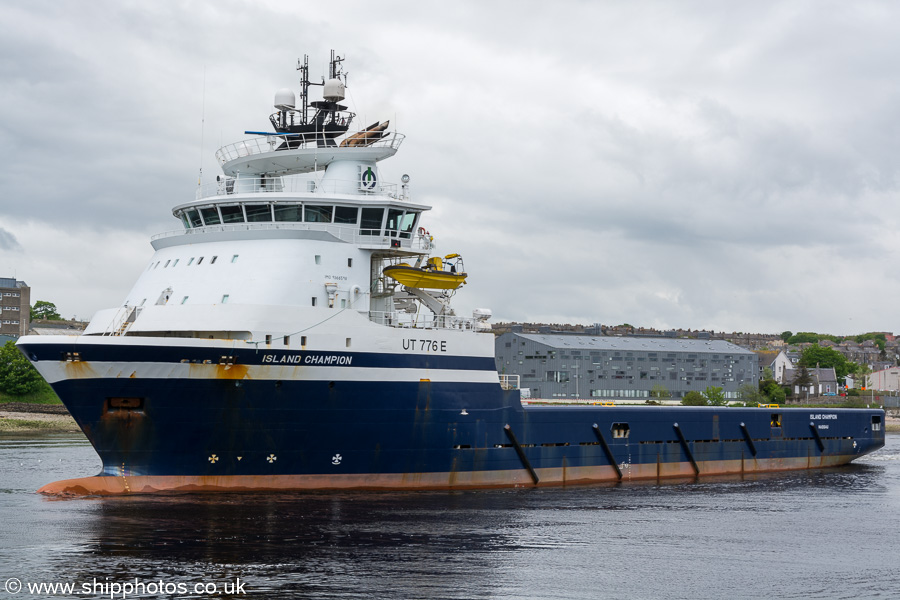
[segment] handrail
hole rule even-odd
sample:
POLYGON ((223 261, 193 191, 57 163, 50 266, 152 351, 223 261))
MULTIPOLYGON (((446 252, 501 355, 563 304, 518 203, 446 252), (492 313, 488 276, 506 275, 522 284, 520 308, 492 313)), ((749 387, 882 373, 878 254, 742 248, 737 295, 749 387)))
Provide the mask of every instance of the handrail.
POLYGON ((516 390, 520 389, 520 375, 516 374, 499 374, 501 388, 505 390, 516 390))
POLYGON ((431 236, 415 233, 409 238, 380 235, 367 235, 362 232, 380 233, 380 230, 360 230, 357 225, 349 225, 345 226, 323 223, 289 222, 261 222, 259 223, 243 223, 212 225, 188 229, 173 230, 156 234, 151 237, 151 241, 183 235, 199 235, 212 232, 226 232, 260 230, 279 230, 324 231, 345 242, 358 244, 366 246, 392 247, 392 242, 399 240, 402 248, 423 251, 431 249, 432 245, 431 236))
MULTIPOLYGON (((362 147, 369 148, 388 148, 397 149, 405 138, 404 134, 393 132, 380 139, 362 146, 348 147, 342 148, 339 144, 335 147, 318 148, 316 140, 310 140, 302 137, 298 138, 291 134, 257 136, 223 146, 216 151, 216 157, 221 166, 230 161, 254 155, 280 151, 280 147, 287 137, 291 139, 291 150, 302 149, 318 149, 330 152, 346 150, 356 150, 362 147)), ((351 136, 360 132, 347 132, 351 136)))
POLYGON ((474 318, 445 315, 434 315, 429 312, 425 312, 412 314, 403 312, 391 311, 369 311, 368 315, 371 321, 381 325, 400 328, 427 329, 445 329, 479 331, 480 322, 474 318))
POLYGON ((402 200, 409 200, 404 196, 398 196, 396 183, 379 183, 376 189, 371 191, 362 189, 358 180, 343 180, 331 179, 320 181, 307 178, 273 176, 261 177, 253 177, 241 176, 236 178, 219 176, 215 182, 204 183, 197 188, 195 195, 196 200, 207 198, 220 197, 228 199, 234 195, 287 193, 296 196, 312 198, 331 195, 345 195, 362 196, 367 198, 380 197, 402 200))

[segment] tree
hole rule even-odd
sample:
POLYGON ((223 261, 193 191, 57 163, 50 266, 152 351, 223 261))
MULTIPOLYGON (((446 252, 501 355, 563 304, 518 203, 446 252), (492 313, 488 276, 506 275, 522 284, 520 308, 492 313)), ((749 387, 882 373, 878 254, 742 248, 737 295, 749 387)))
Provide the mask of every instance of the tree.
POLYGON ((850 373, 852 373, 854 378, 857 382, 857 387, 861 386, 868 387, 868 380, 867 375, 871 374, 872 372, 871 368, 866 364, 849 363, 851 367, 850 373))
POLYGON ((771 368, 767 366, 768 367, 764 367, 763 372, 763 380, 774 380, 774 375, 771 368))
POLYGON ((803 350, 797 366, 810 368, 817 367, 825 368, 834 367, 836 378, 840 381, 849 373, 853 370, 853 363, 848 362, 845 356, 832 348, 812 346, 803 350))
POLYGON ((768 403, 760 387, 762 386, 755 386, 751 384, 745 384, 740 386, 739 391, 740 399, 747 405, 755 405, 763 403, 768 403))
POLYGON ((687 406, 704 406, 708 405, 707 399, 699 392, 693 390, 686 393, 683 398, 681 404, 687 406))
POLYGON ((793 335, 791 331, 785 331, 781 333, 781 339, 785 342, 787 342, 792 336, 793 335))
POLYGON ((881 351, 884 351, 886 340, 884 333, 867 333, 855 336, 854 340, 858 343, 861 343, 867 340, 871 340, 878 346, 881 351))
POLYGON ((664 385, 660 384, 655 384, 652 388, 650 394, 652 398, 657 399, 670 398, 671 396, 670 392, 664 385))
POLYGON ((800 332, 788 338, 787 343, 792 344, 811 343, 816 344, 820 338, 818 334, 810 332, 800 332))
POLYGON ((708 404, 714 406, 725 406, 727 403, 723 388, 714 386, 708 386, 702 394, 706 399, 708 404))
POLYGON ((19 350, 11 340, 0 348, 0 391, 14 395, 22 395, 37 391, 42 386, 43 378, 19 350))
POLYGON ((54 303, 47 301, 39 300, 31 307, 30 316, 31 320, 41 319, 50 320, 62 320, 62 317, 60 316, 54 303))
MULTIPOLYGON (((805 365, 800 365, 797 374, 792 382, 793 386, 810 389, 809 388, 812 384, 812 378, 808 370, 805 365)), ((802 392, 803 390, 799 390, 802 392)))
POLYGON ((759 384, 760 391, 764 399, 763 403, 784 404, 786 400, 786 394, 785 389, 773 380, 765 380, 759 384))

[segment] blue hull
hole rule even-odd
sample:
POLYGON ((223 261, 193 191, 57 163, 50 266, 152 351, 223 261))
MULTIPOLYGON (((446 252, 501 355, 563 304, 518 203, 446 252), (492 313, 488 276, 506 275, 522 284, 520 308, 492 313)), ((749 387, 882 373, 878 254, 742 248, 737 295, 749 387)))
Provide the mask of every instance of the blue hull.
MULTIPOLYGON (((173 489, 358 488, 439 488, 576 483, 820 467, 842 464, 884 446, 883 411, 863 409, 742 408, 623 406, 521 406, 517 391, 503 391, 498 384, 447 382, 264 380, 249 378, 237 369, 225 378, 68 378, 52 384, 103 460, 103 472, 92 485, 81 485, 88 492, 135 491, 135 481, 143 492, 173 489)), ((47 352, 47 347, 26 348, 22 350, 47 352)))

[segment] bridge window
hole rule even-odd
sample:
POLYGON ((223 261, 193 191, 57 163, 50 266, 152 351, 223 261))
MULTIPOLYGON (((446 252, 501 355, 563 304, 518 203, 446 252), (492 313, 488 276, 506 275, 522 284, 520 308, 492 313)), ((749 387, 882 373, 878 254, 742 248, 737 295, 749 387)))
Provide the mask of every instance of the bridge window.
POLYGON ((192 227, 202 227, 203 225, 201 218, 197 210, 191 210, 187 212, 187 216, 190 223, 192 227))
POLYGON ((305 205, 304 220, 306 222, 317 222, 330 223, 332 219, 333 206, 325 206, 305 205))
POLYGON ((272 221, 271 207, 267 204, 246 204, 245 209, 248 222, 268 222, 272 221))
POLYGON ((223 223, 239 223, 244 222, 244 216, 243 209, 239 204, 234 206, 221 206, 220 209, 223 223))
POLYGON ((200 209, 201 214, 206 225, 216 225, 221 223, 221 220, 217 210, 215 207, 209 207, 207 208, 200 209))
POLYGON ((400 226, 400 220, 403 214, 403 211, 395 209, 389 209, 386 229, 392 237, 397 237, 397 231, 400 226))
POLYGON ((417 213, 411 212, 406 212, 400 222, 400 237, 408 239, 410 238, 416 221, 417 213))
POLYGON ((338 206, 335 207, 334 220, 335 223, 346 224, 356 224, 358 221, 358 209, 355 207, 346 207, 338 206))
POLYGON ((282 222, 298 222, 302 221, 302 205, 298 204, 288 205, 281 205, 275 204, 274 211, 275 221, 282 222))
POLYGON ((384 208, 361 208, 360 235, 380 235, 384 216, 384 208))

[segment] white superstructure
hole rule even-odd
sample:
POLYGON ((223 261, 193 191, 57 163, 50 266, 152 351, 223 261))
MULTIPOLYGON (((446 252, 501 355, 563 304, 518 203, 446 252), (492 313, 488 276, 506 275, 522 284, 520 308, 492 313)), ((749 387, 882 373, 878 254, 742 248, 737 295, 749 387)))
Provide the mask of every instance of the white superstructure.
MULTIPOLYGON (((455 290, 432 291, 406 288, 382 273, 385 267, 399 263, 427 267, 434 240, 418 223, 423 212, 431 207, 410 201, 407 175, 401 187, 381 181, 377 162, 395 155, 405 136, 389 130, 386 120, 355 133, 332 132, 325 135, 307 128, 304 133, 268 132, 221 148, 216 154, 224 174, 197 189, 195 200, 174 206, 173 213, 183 228, 153 236, 154 255, 120 306, 98 311, 85 332, 86 336, 168 337, 243 341, 290 347, 300 344, 290 337, 347 312, 339 321, 393 329, 420 328, 468 333, 486 330, 490 311, 481 311, 473 318, 457 317, 448 303, 455 290)), ((310 103, 326 115, 309 121, 348 124, 353 115, 338 118, 342 107, 334 102, 342 89, 331 77, 328 100, 310 103)), ((290 90, 280 90, 275 97, 279 112, 272 116, 272 124, 293 122, 290 90)))

